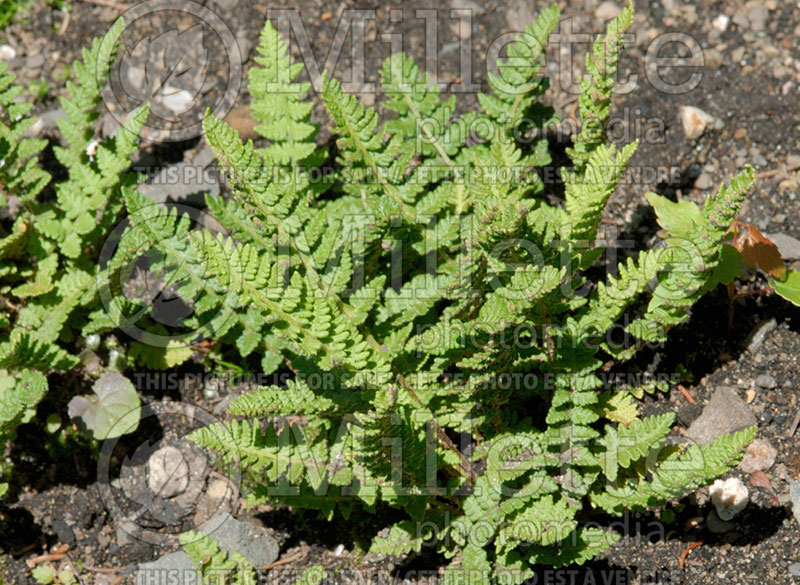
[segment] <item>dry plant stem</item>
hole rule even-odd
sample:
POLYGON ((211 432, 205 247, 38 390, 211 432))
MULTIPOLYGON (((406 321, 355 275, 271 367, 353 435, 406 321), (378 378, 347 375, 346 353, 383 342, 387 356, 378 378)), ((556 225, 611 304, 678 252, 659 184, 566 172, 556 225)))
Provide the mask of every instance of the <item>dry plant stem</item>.
POLYGON ((64 36, 68 28, 71 21, 71 11, 72 5, 70 4, 65 5, 63 21, 58 33, 58 36, 64 36))
POLYGON ((788 438, 792 438, 794 435, 797 429, 800 424, 800 410, 799 408, 787 433, 788 438))
POLYGON ((63 545, 51 553, 42 554, 27 560, 26 563, 29 568, 33 568, 37 565, 46 562, 54 561, 63 559, 66 555, 66 551, 69 549, 69 545, 63 545))
POLYGON ((688 546, 682 553, 680 559, 679 565, 681 569, 683 569, 687 558, 691 551, 696 548, 702 545, 704 541, 695 541, 688 546))
POLYGON ((74 576, 78 581, 79 585, 88 585, 85 579, 81 574, 81 573, 70 559, 69 555, 65 553, 65 557, 63 561, 71 571, 74 576))
MULTIPOLYGON (((431 418, 430 422, 437 434, 439 440, 443 446, 457 454, 460 460, 462 468, 471 484, 474 484, 477 479, 478 475, 467 458, 464 455, 455 445, 435 419, 431 418)), ((422 406, 422 402, 413 390, 408 384, 403 376, 399 375, 397 377, 399 382, 414 400, 422 406)))
POLYGON ((772 169, 768 171, 764 171, 756 174, 756 178, 760 180, 776 176, 780 176, 785 177, 786 173, 785 167, 784 169, 778 168, 780 169, 772 169))
POLYGON ((771 291, 771 287, 767 287, 745 292, 736 292, 735 283, 732 282, 727 285, 727 289, 729 297, 729 304, 728 321, 727 332, 730 333, 733 327, 734 304, 737 299, 764 293, 771 291))
POLYGON ((692 404, 696 404, 696 401, 686 388, 681 384, 678 384, 677 387, 681 392, 688 402, 692 404))
POLYGON ((261 570, 267 570, 290 563, 304 556, 302 551, 299 551, 282 559, 280 559, 262 567, 261 566, 261 570))
POLYGON ((109 568, 89 566, 85 566, 84 568, 86 571, 98 573, 109 574, 115 574, 123 572, 125 570, 122 568, 109 568))

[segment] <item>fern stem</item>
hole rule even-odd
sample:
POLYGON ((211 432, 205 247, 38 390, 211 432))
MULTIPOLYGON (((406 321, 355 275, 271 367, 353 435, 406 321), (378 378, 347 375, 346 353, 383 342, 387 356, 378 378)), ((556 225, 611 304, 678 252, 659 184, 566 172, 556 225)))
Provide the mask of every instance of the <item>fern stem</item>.
POLYGON ((444 162, 449 166, 454 173, 458 181, 464 180, 460 169, 445 151, 439 140, 431 131, 427 124, 423 124, 423 118, 415 102, 411 97, 411 92, 407 85, 400 83, 399 87, 409 89, 403 93, 405 101, 415 118, 422 128, 425 133, 428 140, 432 143, 440 158, 444 162))
MULTIPOLYGON (((477 473, 469 461, 459 449, 455 445, 438 422, 433 417, 428 420, 433 427, 437 434, 438 439, 445 448, 453 452, 459 457, 462 469, 471 485, 474 484, 478 477, 477 473)), ((426 406, 413 390, 402 375, 398 373, 397 380, 414 400, 422 406, 426 406)))

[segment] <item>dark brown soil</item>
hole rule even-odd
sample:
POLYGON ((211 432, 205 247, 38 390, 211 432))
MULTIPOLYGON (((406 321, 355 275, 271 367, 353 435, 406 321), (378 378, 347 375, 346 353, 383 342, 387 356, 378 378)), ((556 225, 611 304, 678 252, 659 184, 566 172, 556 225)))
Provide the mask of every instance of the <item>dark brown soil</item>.
MULTIPOLYGON (((782 232, 800 239, 800 175, 786 167, 789 155, 800 155, 800 9, 795 2, 703 2, 697 5, 663 0, 638 5, 633 35, 622 62, 620 78, 639 76, 636 90, 616 97, 613 112, 620 121, 615 137, 622 142, 641 139, 628 180, 613 197, 607 211, 606 235, 630 238, 640 246, 654 244, 656 227, 643 193, 652 190, 700 202, 710 191, 695 184, 719 185, 746 162, 755 165, 761 179, 740 217, 767 232, 782 232), (662 77, 674 85, 698 73, 701 82, 691 91, 669 95, 648 81, 644 58, 654 39, 666 33, 686 33, 703 49, 704 65, 667 68, 662 77), (695 105, 721 119, 725 125, 695 141, 685 138, 677 113, 681 105, 695 105), (711 24, 722 14, 734 19, 723 33, 711 24), (763 29, 757 11, 767 11, 763 29)), ((728 296, 718 289, 697 306, 690 321, 673 332, 666 346, 638 359, 637 366, 670 374, 682 363, 694 378, 686 387, 695 404, 674 387, 670 393, 647 398, 647 411, 675 410, 682 429, 695 420, 717 385, 734 385, 758 417, 758 437, 769 441, 778 451, 777 463, 766 471, 769 487, 752 486, 753 479, 737 472, 751 486, 752 502, 727 534, 713 534, 698 519, 711 509, 694 495, 674 505, 675 520, 666 524, 657 516, 632 515, 616 526, 626 536, 602 558, 583 568, 542 569, 537 583, 658 583, 715 584, 792 582, 788 566, 800 562, 800 525, 792 518, 788 494, 789 481, 800 476, 800 432, 789 433, 797 413, 800 372, 800 310, 766 293, 743 298, 734 306, 733 327, 728 329, 728 296), (772 318, 777 325, 753 353, 746 350, 752 330, 772 318), (765 373, 775 378, 775 388, 756 388, 755 379, 765 373)), ((85 583, 111 583, 119 575, 127 582, 136 564, 168 552, 135 539, 118 543, 116 527, 101 499, 96 480, 96 446, 75 442, 54 453, 43 450, 41 439, 23 425, 12 458, 17 468, 12 491, 2 510, 0 573, 8 583, 30 583, 28 560, 66 543, 68 560, 83 564, 85 583)), ((375 11, 366 27, 365 82, 376 82, 381 61, 389 54, 389 45, 380 41, 382 33, 402 33, 404 48, 420 65, 425 61, 425 21, 413 18, 416 9, 438 9, 438 56, 429 55, 428 62, 438 64, 439 79, 458 84, 459 51, 449 9, 460 7, 480 8, 471 33, 474 83, 485 85, 485 57, 492 40, 527 23, 544 4, 516 0, 475 4, 463 0, 439 5, 418 2, 388 3, 310 0, 299 7, 315 55, 321 67, 334 38, 340 11, 355 8, 375 11), (403 20, 390 22, 389 8, 402 8, 403 20)), ((356 518, 335 527, 301 514, 264 508, 249 512, 277 536, 289 569, 320 562, 337 572, 338 582, 356 582, 356 571, 395 577, 407 575, 411 582, 431 582, 425 575, 437 570, 436 558, 389 559, 359 554, 357 545, 381 527, 374 519, 356 518)), ((36 107, 39 113, 55 108, 63 84, 59 76, 90 38, 104 33, 117 15, 116 9, 75 0, 66 34, 57 36, 53 25, 62 22, 64 14, 38 2, 23 19, 2 31, 19 53, 12 67, 23 79, 45 77, 52 90, 36 107)), ((586 42, 574 43, 572 67, 566 62, 567 33, 559 45, 551 46, 548 70, 552 83, 545 99, 568 121, 576 98, 566 81, 582 72, 586 42)), ((228 0, 225 8, 206 2, 237 37, 254 45, 268 9, 296 8, 298 4, 277 0, 269 5, 228 0)), ((595 16, 598 0, 561 6, 573 33, 600 32, 603 22, 595 16)), ((207 400, 198 386, 182 384, 170 389, 141 389, 151 400, 175 399, 213 410, 220 399, 207 400)), ((156 162, 175 162, 197 139, 149 150, 156 162)), ((350 77, 349 39, 334 71, 340 79, 350 77)), ((474 93, 459 95, 461 112, 477 107, 474 93)), ((661 55, 687 57, 685 46, 667 45, 661 55)), ((315 94, 315 118, 324 123, 324 113, 315 94)), ((249 102, 244 83, 236 104, 249 102)), ((69 396, 67 383, 50 401, 69 396)), ((362 93, 367 101, 382 99, 362 93)))

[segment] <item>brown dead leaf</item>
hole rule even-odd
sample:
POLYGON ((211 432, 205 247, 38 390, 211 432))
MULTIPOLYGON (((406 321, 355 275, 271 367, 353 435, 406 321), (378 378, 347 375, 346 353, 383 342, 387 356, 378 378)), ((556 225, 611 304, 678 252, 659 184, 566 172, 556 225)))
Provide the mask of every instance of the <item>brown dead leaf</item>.
POLYGON ((787 268, 776 245, 770 240, 761 234, 754 225, 737 222, 737 228, 733 243, 735 248, 739 251, 746 266, 759 269, 779 280, 783 280, 786 276, 787 268))

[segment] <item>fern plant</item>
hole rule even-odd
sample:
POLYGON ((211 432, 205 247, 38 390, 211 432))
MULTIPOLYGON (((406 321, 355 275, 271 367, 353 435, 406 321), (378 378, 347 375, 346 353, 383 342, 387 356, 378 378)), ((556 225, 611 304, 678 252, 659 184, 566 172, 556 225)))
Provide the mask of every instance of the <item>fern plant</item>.
POLYGON ((33 415, 33 408, 47 393, 46 373, 67 371, 80 361, 73 348, 88 314, 99 302, 95 280, 99 250, 123 210, 121 195, 135 186, 139 179, 128 171, 131 156, 138 147, 138 136, 148 112, 146 107, 137 110, 115 137, 100 141, 93 137, 101 96, 124 24, 120 19, 103 37, 96 39, 74 66, 75 81, 68 83, 68 95, 60 100, 66 115, 58 124, 67 145, 53 147, 55 158, 68 171, 65 179, 51 186, 51 176, 39 166, 38 156, 46 145, 46 140, 22 137, 35 120, 28 116, 32 104, 16 101, 23 90, 3 63, 0 67, 0 208, 13 204, 12 221, 0 239, 0 379, 0 440, 4 444, 13 437, 16 426, 33 415))
MULTIPOLYGON (((45 142, 21 137, 32 122, 12 78, 0 63, 0 183, 2 202, 20 205, 0 240, 0 438, 6 441, 47 390, 46 374, 75 367, 74 340, 138 322, 138 309, 119 289, 137 253, 158 244, 150 265, 168 275, 177 293, 194 303, 185 338, 150 327, 130 352, 149 367, 169 368, 189 358, 194 335, 210 336, 244 363, 258 355, 262 371, 292 374, 284 386, 263 386, 233 401, 230 421, 194 432, 195 441, 246 468, 250 504, 270 500, 346 517, 355 509, 398 508, 407 517, 374 535, 372 551, 400 555, 434 547, 447 561, 447 583, 523 582, 536 564, 582 563, 605 550, 619 537, 590 521, 595 511, 611 514, 657 506, 724 473, 736 463, 755 431, 749 428, 704 447, 671 440, 672 413, 641 417, 636 406, 637 389, 601 390, 603 368, 628 360, 647 342, 663 342, 699 297, 730 278, 724 246, 730 226, 755 177, 749 167, 707 200, 703 208, 674 222, 667 202, 650 196, 667 236, 665 246, 630 257, 602 282, 589 279, 603 248, 596 243, 601 214, 637 147, 608 145, 605 134, 622 37, 632 21, 632 7, 624 8, 591 48, 579 102, 582 129, 574 136, 564 180, 564 204, 552 204, 539 171, 553 163, 541 129, 558 120, 539 100, 548 86, 542 72, 546 43, 561 16, 553 4, 517 37, 489 80, 491 92, 477 96, 483 111, 456 115, 456 96, 445 97, 404 54, 388 58, 381 71, 388 121, 343 91, 336 79, 324 77, 322 96, 338 140, 334 158, 316 143, 308 90, 277 31, 266 22, 249 81, 253 113, 264 144, 242 143, 236 131, 209 113, 203 129, 235 197, 207 197, 208 208, 229 235, 194 229, 186 215, 152 204, 137 191, 138 176, 127 172, 148 109, 139 109, 115 138, 97 142, 92 134, 99 100, 123 24, 119 21, 76 62, 60 128, 67 145, 53 149, 68 178, 49 188, 51 178, 36 162, 45 142), (123 215, 128 223, 112 258, 97 267, 98 250, 123 215), (632 343, 614 344, 604 334, 623 320, 632 343)), ((248 582, 253 569, 196 534, 186 540, 188 553, 248 582)))
MULTIPOLYGON (((256 569, 242 554, 235 551, 227 551, 221 548, 219 542, 204 532, 198 531, 189 531, 179 535, 179 539, 186 553, 192 561, 198 571, 201 583, 209 585, 220 583, 229 583, 233 585, 256 585, 257 581, 256 569)), ((293 581, 294 585, 319 585, 328 574, 321 565, 313 565, 303 570, 298 579, 293 581)))
POLYGON ((674 444, 669 437, 674 414, 640 417, 630 389, 602 393, 599 373, 606 362, 629 360, 646 342, 665 342, 669 328, 686 320, 691 304, 726 278, 719 266, 727 231, 755 178, 749 167, 705 202, 702 212, 679 226, 661 221, 670 236, 662 249, 640 251, 603 282, 588 282, 586 272, 604 251, 595 241, 601 215, 636 148, 636 143, 620 148, 607 144, 605 132, 622 38, 632 19, 632 7, 624 8, 592 47, 578 105, 583 124, 568 152, 573 166, 564 170, 565 204, 548 203, 538 170, 552 162, 544 138, 523 145, 518 139, 523 122, 543 127, 555 118, 538 100, 547 85, 540 73, 547 39, 560 17, 554 4, 512 42, 489 82, 493 93, 478 95, 483 111, 456 117, 454 95, 444 100, 411 60, 399 54, 387 60, 381 72, 387 110, 396 115, 381 125, 377 111, 345 93, 335 79, 324 77, 322 96, 338 139, 333 177, 319 167, 326 153, 315 148, 306 84, 295 82, 302 66, 290 63, 286 47, 270 22, 265 25, 250 85, 257 128, 269 144, 259 149, 209 113, 203 129, 236 196, 232 199, 209 198, 209 206, 233 236, 197 231, 188 234, 189 247, 209 278, 208 289, 238 291, 224 298, 239 320, 221 335, 234 335, 242 355, 265 348, 268 362, 295 374, 284 386, 265 386, 237 398, 230 407, 233 420, 195 431, 194 441, 245 467, 249 481, 248 502, 276 501, 347 517, 356 505, 374 511, 384 505, 404 510, 408 517, 375 535, 372 551, 400 555, 432 546, 449 561, 444 580, 451 583, 523 582, 534 564, 584 563, 617 541, 617 534, 586 523, 594 511, 616 514, 656 506, 709 482, 735 465, 755 432, 750 428, 705 446, 674 444), (625 316, 632 343, 615 346, 604 334, 625 316), (482 127, 477 140, 468 129, 482 127))

